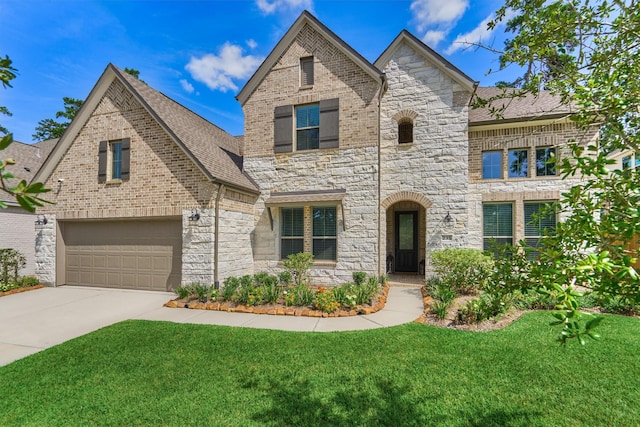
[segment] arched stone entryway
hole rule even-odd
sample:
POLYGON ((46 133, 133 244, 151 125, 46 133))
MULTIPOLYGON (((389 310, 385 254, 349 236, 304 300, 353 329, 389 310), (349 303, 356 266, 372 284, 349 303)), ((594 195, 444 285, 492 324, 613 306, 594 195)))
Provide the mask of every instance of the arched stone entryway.
POLYGON ((416 192, 404 191, 389 196, 381 202, 381 222, 384 226, 380 228, 383 235, 382 246, 385 250, 383 264, 387 273, 418 273, 424 275, 424 263, 426 252, 427 234, 426 236, 427 212, 432 203, 428 198, 416 192))

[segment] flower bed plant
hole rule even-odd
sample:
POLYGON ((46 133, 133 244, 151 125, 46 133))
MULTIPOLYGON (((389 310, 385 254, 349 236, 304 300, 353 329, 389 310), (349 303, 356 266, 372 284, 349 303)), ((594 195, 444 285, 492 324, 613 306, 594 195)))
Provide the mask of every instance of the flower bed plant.
POLYGON ((6 248, 0 250, 0 296, 17 292, 21 290, 33 289, 39 285, 39 279, 33 276, 20 276, 19 272, 26 264, 26 259, 22 253, 14 249, 6 248))

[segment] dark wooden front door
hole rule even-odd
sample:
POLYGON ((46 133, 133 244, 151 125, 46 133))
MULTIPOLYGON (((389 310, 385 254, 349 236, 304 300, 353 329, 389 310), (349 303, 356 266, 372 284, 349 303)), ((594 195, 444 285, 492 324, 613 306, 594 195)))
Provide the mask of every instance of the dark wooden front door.
POLYGON ((418 212, 396 212, 395 217, 395 245, 396 259, 395 272, 418 272, 418 212))

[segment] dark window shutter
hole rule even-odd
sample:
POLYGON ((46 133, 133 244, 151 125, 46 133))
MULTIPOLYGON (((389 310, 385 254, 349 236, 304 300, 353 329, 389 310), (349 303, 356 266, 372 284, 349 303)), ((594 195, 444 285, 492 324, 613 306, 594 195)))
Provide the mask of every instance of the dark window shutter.
POLYGON ((98 169, 98 183, 102 183, 106 182, 107 172, 107 161, 108 141, 100 141, 99 145, 98 162, 99 160, 98 169))
POLYGON ((280 106, 275 108, 274 117, 274 149, 275 153, 288 152, 292 152, 293 140, 292 142, 293 134, 293 109, 291 105, 287 105, 285 106, 280 106))
POLYGON ((121 176, 122 181, 128 181, 130 178, 130 138, 123 138, 122 141, 122 153, 121 176))
POLYGON ((339 98, 320 101, 320 125, 319 148, 334 148, 339 146, 339 98))

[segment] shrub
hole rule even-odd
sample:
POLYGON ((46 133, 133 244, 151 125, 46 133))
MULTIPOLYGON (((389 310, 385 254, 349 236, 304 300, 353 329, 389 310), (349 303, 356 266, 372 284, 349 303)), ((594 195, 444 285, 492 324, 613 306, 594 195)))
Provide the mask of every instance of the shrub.
POLYGON ((332 291, 337 302, 343 307, 348 308, 352 308, 356 306, 356 297, 355 293, 353 289, 353 284, 343 284, 345 285, 334 287, 332 291))
POLYGON ((309 284, 309 270, 313 263, 313 255, 308 253, 299 253, 295 254, 291 254, 283 261, 283 265, 286 271, 290 273, 293 283, 297 286, 305 285, 309 284))
POLYGON ((355 271, 357 272, 353 272, 352 275, 353 280, 356 285, 363 285, 366 279, 366 273, 361 271, 355 271))
POLYGON ((365 282, 360 285, 355 284, 353 287, 353 291, 355 295, 356 299, 356 304, 360 305, 363 304, 370 304, 375 296, 379 293, 380 289, 380 285, 376 277, 371 277, 365 282))
POLYGON ((252 276, 248 276, 251 280, 244 276, 240 279, 241 285, 236 294, 236 300, 239 304, 252 305, 256 305, 260 302, 256 300, 259 296, 261 301, 262 293, 259 289, 259 286, 254 285, 252 276))
POLYGON ((387 284, 389 280, 389 276, 386 274, 382 274, 379 278, 379 282, 381 285, 385 285, 387 284))
POLYGON ((38 278, 34 276, 24 276, 20 278, 19 283, 21 287, 31 287, 36 286, 40 283, 38 278))
POLYGON ((279 299, 281 292, 281 288, 279 285, 277 276, 269 276, 265 281, 263 292, 263 297, 265 302, 271 304, 275 303, 279 299))
POLYGON ((184 299, 188 297, 193 294, 193 289, 191 285, 182 285, 175 288, 174 291, 177 295, 179 299, 184 299))
POLYGON ((297 286, 293 288, 294 301, 294 305, 299 306, 309 306, 313 304, 315 296, 313 292, 307 285, 303 284, 297 286))
POLYGON ((205 284, 204 284, 197 283, 192 286, 193 291, 192 293, 199 302, 205 302, 207 301, 210 289, 210 286, 205 284))
POLYGON ((622 296, 611 296, 605 295, 597 298, 598 304, 602 310, 607 313, 619 314, 628 315, 634 315, 640 313, 640 306, 633 301, 622 296))
POLYGON ((220 298, 221 296, 222 301, 231 301, 241 284, 239 279, 236 277, 227 277, 223 282, 223 287, 220 293, 220 298))
POLYGON ((458 293, 463 295, 472 294, 483 288, 487 279, 491 273, 493 265, 493 261, 490 257, 483 254, 482 251, 475 249, 449 248, 431 252, 431 261, 435 271, 440 277, 443 282, 447 284, 458 293))
POLYGON ((435 301, 444 303, 449 307, 453 302, 457 296, 456 292, 449 285, 445 283, 440 279, 436 277, 433 277, 426 280, 425 287, 428 293, 435 301))
POLYGON ((14 249, 8 248, 0 249, 0 282, 7 284, 14 284, 18 283, 19 273, 20 270, 26 266, 26 258, 22 253, 14 249))
POLYGON ((286 270, 284 270, 278 274, 278 278, 279 282, 282 286, 287 286, 291 285, 292 281, 292 277, 290 271, 286 270))
POLYGON ((513 304, 516 308, 524 310, 554 310, 559 303, 558 297, 556 291, 552 291, 545 293, 543 293, 530 290, 528 291, 515 291, 513 295, 513 304))
POLYGON ((508 308, 508 304, 498 298, 493 298, 491 295, 484 293, 477 298, 467 302, 467 304, 463 306, 458 310, 457 317, 458 322, 470 324, 480 322, 497 316, 505 312, 508 308))
POLYGON ((219 290, 214 287, 216 286, 209 286, 207 295, 207 299, 211 301, 216 301, 218 300, 219 290))
POLYGON ((437 318, 441 319, 445 319, 447 315, 448 310, 450 306, 451 305, 441 301, 435 301, 433 306, 431 310, 432 314, 433 312, 437 318))
POLYGON ((333 293, 330 289, 319 286, 316 293, 315 298, 314 304, 316 308, 324 312, 331 313, 336 311, 340 306, 339 302, 337 302, 333 293))

